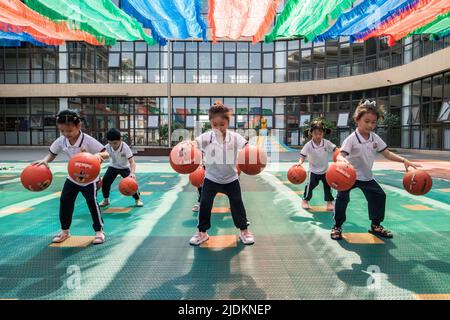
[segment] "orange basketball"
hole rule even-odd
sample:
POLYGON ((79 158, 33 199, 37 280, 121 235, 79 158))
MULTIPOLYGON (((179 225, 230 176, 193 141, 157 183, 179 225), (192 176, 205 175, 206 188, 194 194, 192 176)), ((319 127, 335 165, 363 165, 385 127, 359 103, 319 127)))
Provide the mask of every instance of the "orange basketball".
POLYGON ((75 181, 79 183, 86 184, 94 181, 99 175, 101 167, 101 164, 98 158, 92 154, 85 152, 77 154, 70 159, 68 165, 68 172, 70 177, 75 181))
POLYGON ((267 163, 267 156, 263 150, 255 146, 250 146, 248 145, 238 153, 238 164, 241 171, 249 175, 255 175, 260 173, 265 167, 267 163))
POLYGON ((195 171, 189 174, 189 180, 194 187, 201 187, 203 184, 205 176, 205 171, 203 167, 204 166, 199 166, 195 171))
POLYGON ((200 150, 197 147, 192 141, 182 141, 173 148, 170 153, 169 160, 171 167, 177 172, 181 174, 189 174, 193 172, 197 169, 201 162, 202 155, 200 150))
POLYGON ((138 184, 135 179, 134 179, 130 177, 124 177, 119 184, 119 190, 123 195, 127 196, 131 196, 137 193, 138 189, 138 184))
POLYGON ((44 190, 49 187, 52 181, 52 174, 49 168, 44 165, 29 165, 21 172, 20 178, 22 183, 25 188, 31 191, 40 191, 44 190))
POLYGON ((305 170, 301 165, 297 164, 295 164, 288 170, 287 177, 290 182, 294 184, 300 184, 304 182, 307 176, 307 174, 305 170))
POLYGON ((429 192, 432 187, 432 179, 430 175, 426 171, 420 170, 415 170, 405 173, 403 179, 403 185, 406 191, 414 195, 423 195, 429 192))
POLYGON ((340 148, 336 148, 334 152, 333 153, 333 158, 332 156, 333 162, 337 162, 337 157, 340 153, 340 148))
POLYGON ((356 173, 353 167, 341 162, 331 163, 326 173, 326 179, 328 184, 333 188, 339 191, 344 191, 349 189, 355 184, 356 180, 356 173))

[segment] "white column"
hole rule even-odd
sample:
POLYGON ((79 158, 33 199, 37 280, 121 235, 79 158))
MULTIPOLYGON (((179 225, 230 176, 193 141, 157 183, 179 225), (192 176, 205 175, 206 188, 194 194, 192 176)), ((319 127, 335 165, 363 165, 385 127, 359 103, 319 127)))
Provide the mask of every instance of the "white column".
POLYGON ((67 78, 68 70, 68 59, 67 46, 68 45, 64 44, 59 47, 59 83, 68 83, 68 76, 67 78))

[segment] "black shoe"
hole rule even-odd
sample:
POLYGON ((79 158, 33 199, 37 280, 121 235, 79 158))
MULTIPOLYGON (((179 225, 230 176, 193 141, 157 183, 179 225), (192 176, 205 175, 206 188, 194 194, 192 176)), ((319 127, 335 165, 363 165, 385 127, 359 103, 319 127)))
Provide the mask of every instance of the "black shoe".
POLYGON ((336 240, 341 240, 342 238, 342 228, 340 227, 334 226, 331 231, 331 235, 330 233, 331 239, 336 240))
POLYGON ((381 225, 371 225, 371 230, 368 230, 369 233, 382 237, 387 238, 393 238, 393 233, 390 231, 386 229, 381 225))

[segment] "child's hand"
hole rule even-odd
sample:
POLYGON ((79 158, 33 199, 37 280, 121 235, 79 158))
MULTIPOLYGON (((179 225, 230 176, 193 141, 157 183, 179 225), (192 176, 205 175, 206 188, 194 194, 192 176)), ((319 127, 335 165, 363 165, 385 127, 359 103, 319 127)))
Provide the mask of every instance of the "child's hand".
POLYGON ((30 165, 36 166, 45 165, 48 169, 49 167, 48 162, 45 160, 39 160, 32 162, 32 164, 30 165))
POLYGON ((135 180, 136 180, 136 177, 134 173, 130 173, 129 177, 135 180))
POLYGON ((96 156, 96 157, 99 161, 101 164, 103 161, 103 160, 102 156, 98 153, 94 155, 96 156))
POLYGON ((415 164, 406 159, 405 158, 404 163, 405 169, 407 172, 409 167, 413 167, 415 169, 419 168, 417 167, 421 167, 423 166, 419 164, 415 164))

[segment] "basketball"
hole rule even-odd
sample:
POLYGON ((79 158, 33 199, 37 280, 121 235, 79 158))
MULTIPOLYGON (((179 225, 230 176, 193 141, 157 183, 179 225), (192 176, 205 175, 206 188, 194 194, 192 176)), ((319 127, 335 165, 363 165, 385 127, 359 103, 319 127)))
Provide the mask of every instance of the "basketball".
POLYGON ((353 167, 341 162, 331 163, 326 173, 326 180, 329 185, 333 188, 339 191, 344 191, 349 189, 355 184, 356 178, 356 173, 353 167))
POLYGON ((265 167, 267 163, 267 156, 263 150, 255 146, 250 146, 248 145, 238 153, 238 165, 241 171, 249 175, 255 175, 260 173, 265 167))
POLYGON ((202 156, 201 151, 197 147, 194 142, 190 141, 182 141, 173 148, 170 153, 169 160, 171 166, 173 170, 181 174, 189 174, 195 171, 198 167, 200 165, 202 156))
POLYGON ((287 177, 290 182, 294 184, 300 184, 304 182, 306 180, 307 174, 305 170, 301 165, 297 164, 295 164, 288 170, 287 177))
POLYGON ((92 154, 85 152, 77 154, 70 159, 68 165, 68 172, 70 177, 75 181, 79 183, 86 184, 94 181, 98 177, 101 168, 101 164, 98 158, 92 154))
POLYGON ((432 187, 432 179, 430 175, 426 171, 420 170, 414 170, 406 173, 403 178, 403 185, 405 190, 411 194, 416 195, 424 195, 429 192, 432 187))
POLYGON ((203 167, 204 166, 199 166, 195 171, 189 174, 189 180, 194 187, 201 187, 203 184, 205 176, 205 171, 203 167))
POLYGON ((31 191, 41 191, 47 189, 50 185, 52 181, 52 174, 49 168, 44 165, 28 165, 22 172, 20 176, 21 181, 23 186, 27 189, 31 191))
POLYGON ((340 148, 336 148, 334 152, 333 153, 333 157, 332 155, 333 162, 337 162, 337 157, 340 153, 340 148))
POLYGON ((119 184, 119 190, 123 195, 127 196, 131 196, 137 193, 138 189, 138 184, 135 179, 134 179, 130 177, 124 177, 119 184))

